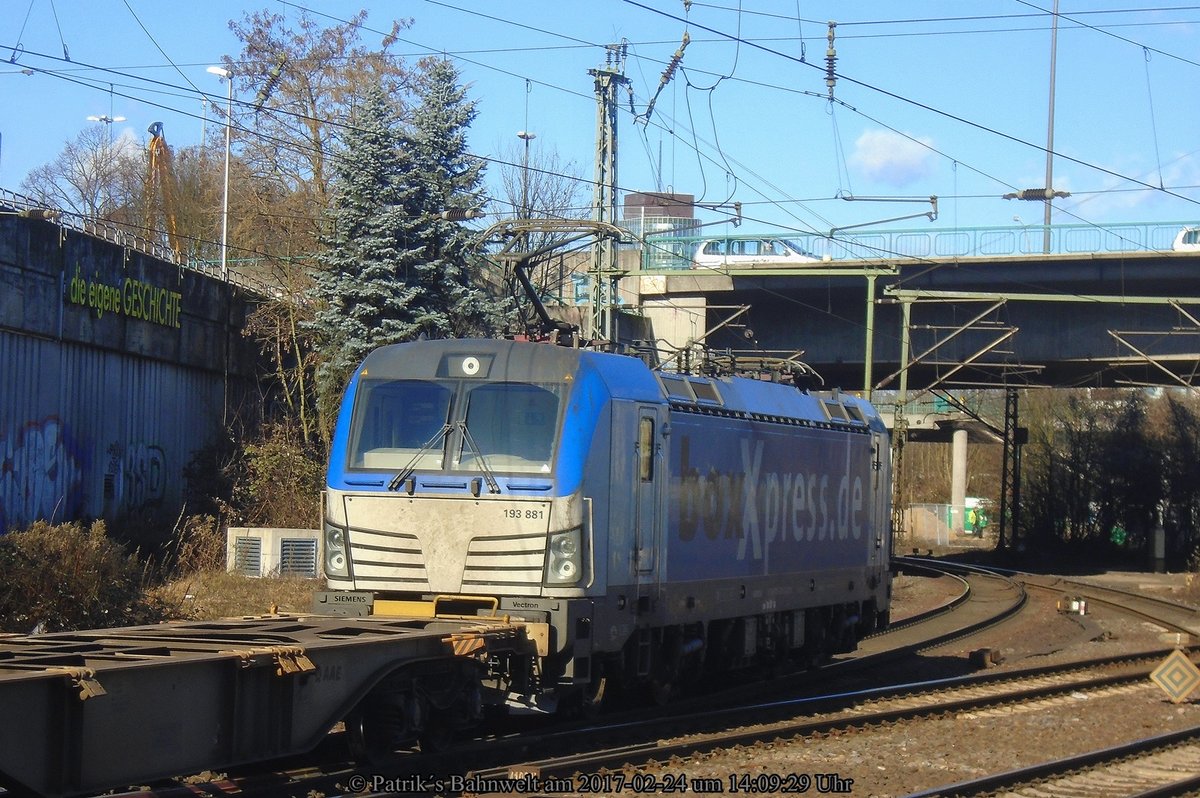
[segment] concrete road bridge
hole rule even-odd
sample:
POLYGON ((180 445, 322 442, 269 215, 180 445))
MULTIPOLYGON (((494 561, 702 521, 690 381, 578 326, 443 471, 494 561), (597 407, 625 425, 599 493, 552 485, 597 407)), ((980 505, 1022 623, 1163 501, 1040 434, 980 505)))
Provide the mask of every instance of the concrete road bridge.
POLYGON ((710 349, 744 359, 767 353, 786 358, 798 353, 832 387, 870 392, 938 387, 1192 385, 1200 365, 1200 251, 1173 251, 1171 242, 1184 223, 1098 227, 1076 225, 1050 228, 1050 253, 1043 252, 1044 228, 979 228, 947 232, 911 231, 788 237, 815 259, 783 267, 768 261, 695 269, 682 253, 665 260, 661 252, 693 252, 701 239, 652 239, 642 256, 645 267, 623 278, 622 289, 635 294, 654 324, 655 334, 671 347, 686 347, 702 337, 710 349))

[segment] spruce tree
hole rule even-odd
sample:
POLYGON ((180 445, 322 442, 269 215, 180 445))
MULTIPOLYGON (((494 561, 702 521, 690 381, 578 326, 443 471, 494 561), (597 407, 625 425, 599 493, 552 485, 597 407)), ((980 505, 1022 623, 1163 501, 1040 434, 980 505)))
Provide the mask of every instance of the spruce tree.
POLYGON ((428 63, 419 107, 412 112, 411 126, 402 125, 397 109, 380 88, 369 91, 344 137, 344 147, 334 165, 333 191, 314 292, 318 307, 311 327, 321 345, 320 392, 328 398, 340 392, 352 370, 374 347, 423 337, 436 338, 491 335, 501 322, 499 305, 488 294, 471 256, 479 247, 476 234, 459 223, 441 219, 442 211, 478 207, 482 202, 483 161, 466 151, 466 132, 476 112, 449 61, 428 63))
POLYGON ((480 267, 483 259, 473 256, 479 247, 473 232, 462 224, 440 219, 440 213, 447 210, 477 208, 483 203, 483 160, 470 154, 467 148, 467 132, 477 113, 475 102, 467 98, 466 90, 459 82, 459 73, 451 61, 440 59, 426 63, 420 92, 421 103, 413 112, 412 129, 408 136, 414 159, 414 178, 421 186, 421 200, 431 223, 425 230, 429 296, 445 313, 439 319, 438 333, 445 337, 465 337, 491 335, 500 326, 505 304, 488 293, 480 267))
POLYGON ((314 291, 318 307, 311 327, 319 342, 322 364, 319 371, 322 392, 339 392, 353 368, 375 347, 437 332, 442 325, 430 303, 428 283, 423 277, 428 221, 422 217, 421 186, 412 182, 413 155, 404 144, 398 112, 380 88, 369 90, 344 137, 344 147, 335 161, 332 204, 326 216, 326 227, 314 291))

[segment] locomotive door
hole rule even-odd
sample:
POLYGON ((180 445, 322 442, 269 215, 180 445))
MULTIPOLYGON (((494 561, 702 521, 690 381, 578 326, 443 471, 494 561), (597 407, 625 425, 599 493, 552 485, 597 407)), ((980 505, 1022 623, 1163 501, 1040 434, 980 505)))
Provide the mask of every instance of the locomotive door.
POLYGON ((871 436, 872 440, 872 465, 875 482, 874 489, 872 552, 871 562, 876 565, 885 566, 890 562, 893 539, 892 518, 890 505, 892 478, 890 458, 891 450, 888 436, 874 431, 871 436))
POLYGON ((661 492, 666 475, 661 473, 662 469, 663 451, 660 442, 661 425, 658 408, 642 406, 638 408, 637 440, 635 445, 634 500, 635 558, 639 585, 648 582, 642 575, 653 574, 657 566, 657 551, 659 543, 661 492))

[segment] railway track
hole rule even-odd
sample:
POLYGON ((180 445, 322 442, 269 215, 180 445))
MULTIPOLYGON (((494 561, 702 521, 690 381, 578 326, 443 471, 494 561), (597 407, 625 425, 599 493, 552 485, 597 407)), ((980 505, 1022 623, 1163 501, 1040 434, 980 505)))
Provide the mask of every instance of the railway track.
POLYGON ((1025 671, 879 688, 841 695, 785 700, 663 721, 631 721, 627 726, 571 732, 568 737, 548 737, 525 741, 535 750, 575 747, 589 752, 520 762, 475 771, 471 774, 482 780, 533 778, 542 780, 567 778, 577 774, 617 771, 629 773, 631 768, 670 764, 670 772, 679 772, 679 762, 716 750, 759 745, 820 735, 851 734, 874 727, 1006 706, 1048 704, 1067 696, 1088 692, 1139 689, 1163 656, 1159 652, 1079 665, 1052 666, 1025 671), (627 737, 640 734, 644 741, 618 746, 605 744, 617 733, 627 737))
POLYGON ((1026 587, 1059 594, 1066 600, 1085 601, 1095 605, 1103 605, 1125 614, 1132 615, 1181 633, 1200 635, 1200 608, 1147 594, 1103 584, 1085 578, 1050 575, 1043 575, 966 565, 949 566, 922 558, 897 558, 897 562, 914 569, 929 567, 935 572, 942 568, 947 574, 991 574, 1010 578, 1026 587))
POLYGON ((1024 575, 1020 578, 1025 585, 1038 589, 1061 592, 1064 597, 1090 602, 1091 606, 1104 605, 1126 614, 1133 615, 1179 633, 1200 636, 1200 609, 1156 597, 1080 579, 1024 575))
MULTIPOLYGON (((998 706, 1026 712, 1075 700, 1081 695, 1118 695, 1146 690, 1147 677, 1170 649, 1125 657, 934 682, 832 696, 776 702, 698 716, 693 732, 673 732, 666 726, 645 728, 646 741, 599 750, 578 737, 573 744, 590 753, 528 761, 475 771, 482 783, 517 778, 558 785, 581 774, 611 773, 628 780, 642 773, 640 785, 665 789, 687 777, 688 764, 712 751, 755 750, 794 740, 838 734, 839 739, 885 725, 967 714, 998 706), (739 725, 747 715, 758 722, 747 726, 739 725), (832 706, 842 700, 841 710, 832 706)), ((1136 780, 1126 774, 1130 769, 1144 773, 1145 794, 1184 794, 1177 792, 1148 792, 1169 783, 1171 791, 1184 789, 1172 762, 1191 762, 1180 766, 1185 777, 1197 770, 1192 742, 1175 743, 1175 749, 1157 750, 1174 738, 1164 737, 1162 741, 1140 741, 1093 756, 1092 771, 1064 780, 1061 792, 1036 792, 1042 796, 1141 795, 1143 788, 1128 790, 1136 780), (1141 747, 1138 761, 1148 764, 1116 764, 1116 758, 1141 747), (1108 778, 1116 791, 1092 790, 1081 785, 1103 783, 1108 778)), ((1194 622, 1194 609, 1096 585, 1075 585, 1059 579, 1032 580, 1030 587, 1063 591, 1065 587, 1093 598, 1107 594, 1113 606, 1128 605, 1141 616, 1186 631, 1194 622)), ((1043 790, 1049 774, 1076 769, 1087 758, 1073 757, 1012 774, 1011 783, 1036 779, 1043 790)), ((977 793, 970 784, 956 785, 960 793, 929 791, 929 795, 1007 794, 993 791, 985 780, 977 793)), ((778 791, 803 785, 751 782, 740 791, 778 791)), ((738 785, 702 776, 698 786, 736 793, 738 785)), ((834 792, 838 784, 815 785, 809 781, 805 787, 834 792)), ((998 619, 1008 618, 1011 612, 994 613, 998 619)))
MULTIPOLYGON (((360 770, 352 765, 338 733, 321 746, 321 754, 298 761, 224 769, 204 777, 188 777, 185 789, 190 795, 226 795, 233 791, 256 796, 289 795, 316 792, 332 795, 346 790, 355 775, 461 773, 465 762, 494 763, 528 758, 530 749, 549 744, 555 738, 530 736, 511 729, 509 733, 465 744, 449 756, 415 754, 402 756, 388 767, 376 766, 360 770)), ((841 657, 827 669, 801 672, 768 682, 757 681, 744 688, 692 700, 684 699, 667 707, 625 716, 628 727, 646 727, 650 716, 690 715, 719 704, 731 707, 744 706, 766 692, 815 690, 831 678, 845 678, 898 655, 897 650, 946 640, 978 628, 989 620, 990 611, 980 612, 977 599, 984 595, 1010 612, 1023 601, 1019 593, 1003 586, 1001 578, 976 576, 974 591, 969 580, 957 578, 957 595, 942 606, 895 625, 893 630, 865 640, 859 652, 841 657)), ((610 725, 608 734, 628 737, 620 720, 610 725)), ((565 745, 575 745, 569 730, 561 731, 557 738, 565 745)), ((596 746, 595 736, 605 733, 597 730, 587 745, 596 746)), ((164 783, 163 791, 176 789, 170 784, 164 783)))
POLYGON ((1200 793, 1200 777, 1197 773, 1197 765, 1200 761, 1200 725, 1190 729, 1156 736, 1113 747, 912 794, 907 798, 953 798, 971 796, 1011 796, 1015 798, 1074 798, 1087 795, 1091 798, 1150 798, 1154 796, 1178 796, 1200 793))
MULTIPOLYGON (((507 734, 469 742, 447 755, 405 755, 388 766, 357 769, 341 756, 336 734, 331 739, 324 765, 300 764, 264 771, 231 772, 206 784, 199 780, 179 789, 190 796, 239 794, 259 797, 321 793, 328 796, 399 785, 412 792, 486 794, 489 784, 500 792, 518 782, 525 792, 542 784, 559 793, 572 784, 577 792, 596 794, 606 786, 615 794, 669 787, 662 779, 676 779, 686 772, 685 763, 710 752, 787 744, 779 741, 862 734, 876 728, 1003 707, 1049 706, 1066 696, 1110 694, 1139 689, 1165 652, 1009 672, 989 672, 929 683, 828 691, 829 684, 852 684, 870 674, 872 680, 902 658, 967 638, 1016 617, 1027 602, 1026 587, 1083 596, 1085 587, 1059 579, 1013 578, 993 573, 958 573, 959 594, 940 607, 862 641, 856 654, 840 657, 828 667, 646 711, 626 713, 599 724, 562 725, 549 732, 507 734), (760 700, 767 694, 791 696, 781 700, 760 700), (448 781, 430 781, 431 774, 447 774, 448 781)), ((1176 613, 1180 630, 1194 622, 1195 611, 1155 600, 1142 605, 1147 615, 1176 613)), ((720 788, 720 792, 754 791, 770 784, 699 781, 692 787, 720 788)), ((968 796, 1006 787, 972 787, 965 782, 954 786, 968 796)), ((1135 604, 1142 596, 1108 593, 1111 601, 1135 604)), ((808 784, 808 791, 831 792, 838 784, 808 784)), ((908 561, 901 566, 913 572, 931 565, 908 561)), ((1089 601, 1101 602, 1099 589, 1085 593, 1089 601)))

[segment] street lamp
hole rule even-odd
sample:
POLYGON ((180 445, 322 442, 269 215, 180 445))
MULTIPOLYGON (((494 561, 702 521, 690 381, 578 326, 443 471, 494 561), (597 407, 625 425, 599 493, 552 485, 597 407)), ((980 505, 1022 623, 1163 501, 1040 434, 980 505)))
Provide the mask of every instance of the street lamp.
POLYGON ((89 115, 87 118, 88 121, 104 123, 108 130, 109 145, 111 146, 112 142, 112 138, 111 125, 115 122, 123 122, 127 118, 123 116, 101 115, 89 115))
POLYGON ((223 281, 228 279, 228 248, 227 243, 228 227, 230 159, 232 118, 231 114, 232 104, 232 72, 222 67, 216 66, 209 66, 206 71, 220 77, 228 82, 227 107, 225 131, 225 158, 222 215, 221 261, 221 272, 223 281))
POLYGON ((529 189, 529 149, 530 141, 536 138, 536 134, 525 130, 517 132, 517 136, 524 141, 524 152, 521 209, 522 218, 528 219, 530 214, 529 201, 528 195, 529 189))

